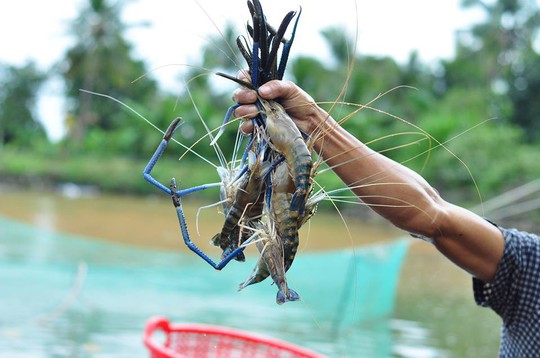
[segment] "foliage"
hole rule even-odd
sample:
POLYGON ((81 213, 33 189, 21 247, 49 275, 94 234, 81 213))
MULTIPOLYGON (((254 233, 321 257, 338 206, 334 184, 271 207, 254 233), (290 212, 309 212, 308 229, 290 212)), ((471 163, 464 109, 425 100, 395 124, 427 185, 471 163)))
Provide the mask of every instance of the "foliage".
MULTIPOLYGON (((124 2, 120 1, 111 5, 105 0, 89 0, 87 6, 81 10, 80 14, 72 25, 72 32, 75 36, 75 45, 67 51, 63 66, 63 76, 66 83, 66 95, 70 101, 70 110, 67 117, 68 139, 72 147, 84 146, 88 133, 95 139, 95 132, 122 130, 127 129, 125 113, 119 110, 118 104, 111 101, 105 101, 88 94, 80 92, 81 89, 102 93, 121 99, 128 98, 132 101, 149 104, 155 99, 157 89, 155 81, 147 76, 133 84, 133 80, 147 72, 143 61, 133 59, 131 53, 131 45, 123 38, 123 33, 127 26, 120 20, 120 13, 124 2)), ((124 143, 133 148, 137 142, 124 143)), ((122 149, 127 150, 126 145, 122 149)))
POLYGON ((0 149, 6 145, 12 145, 27 146, 31 147, 47 140, 43 126, 38 120, 35 115, 35 110, 38 90, 47 77, 37 69, 34 63, 29 63, 20 67, 10 66, 6 66, 0 69, 2 74, 0 78, 0 149))
MULTIPOLYGON (((146 183, 142 178, 142 172, 147 163, 147 159, 137 159, 118 155, 112 156, 101 156, 84 154, 75 154, 67 155, 63 154, 61 148, 49 146, 48 150, 37 153, 15 148, 6 148, 0 159, 0 180, 7 181, 14 181, 31 185, 53 185, 57 183, 74 183, 93 186, 109 192, 113 192, 144 194, 156 194, 155 189, 146 183)), ((184 187, 198 185, 202 182, 216 182, 217 174, 213 168, 201 165, 196 167, 197 176, 192 175, 194 168, 191 162, 180 162, 175 159, 163 158, 155 168, 152 175, 166 183, 171 177, 176 176, 180 185, 184 187)), ((210 195, 202 191, 201 195, 210 195)))
POLYGON ((496 115, 508 119, 526 130, 526 138, 531 141, 540 138, 540 127, 537 118, 540 114, 540 105, 535 98, 539 84, 538 68, 540 64, 540 57, 537 46, 540 14, 536 0, 501 0, 490 2, 479 0, 463 0, 464 7, 478 7, 486 13, 486 21, 475 25, 461 37, 457 44, 457 58, 445 63, 446 78, 448 87, 480 87, 492 93, 492 106, 496 115), (498 101, 505 97, 509 98, 512 106, 500 106, 498 101))

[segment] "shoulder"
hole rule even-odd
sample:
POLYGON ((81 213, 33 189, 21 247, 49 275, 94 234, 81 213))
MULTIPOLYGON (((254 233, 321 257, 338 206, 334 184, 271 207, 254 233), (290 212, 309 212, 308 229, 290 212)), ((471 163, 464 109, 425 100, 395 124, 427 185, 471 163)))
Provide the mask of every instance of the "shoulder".
POLYGON ((474 278, 474 288, 475 300, 479 305, 490 307, 502 317, 504 321, 508 323, 517 317, 521 317, 526 309, 532 305, 536 306, 540 305, 540 239, 537 235, 515 229, 500 228, 504 238, 504 253, 498 265, 493 283, 486 283, 474 278))
POLYGON ((540 280, 540 237, 532 233, 511 229, 500 228, 504 239, 504 252, 496 275, 502 275, 506 272, 500 272, 505 270, 517 278, 523 278, 540 280))
POLYGON ((507 247, 511 250, 517 250, 516 254, 522 256, 530 256, 534 257, 539 254, 540 244, 540 238, 538 235, 513 228, 511 229, 500 228, 504 238, 505 242, 505 247, 507 247))

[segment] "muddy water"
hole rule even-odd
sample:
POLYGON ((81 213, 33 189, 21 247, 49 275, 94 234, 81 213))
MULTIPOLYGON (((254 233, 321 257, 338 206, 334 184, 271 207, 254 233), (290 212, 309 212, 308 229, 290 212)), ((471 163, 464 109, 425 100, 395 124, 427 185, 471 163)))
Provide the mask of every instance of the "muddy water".
MULTIPOLYGON (((85 194, 72 197, 58 193, 44 192, 46 193, 20 191, 4 188, 1 192, 0 215, 33 224, 37 227, 71 234, 103 239, 118 243, 162 249, 186 250, 181 237, 175 211, 170 200, 166 196, 142 197, 85 194)), ((403 235, 403 233, 388 226, 362 223, 351 219, 344 220, 333 214, 319 212, 303 230, 300 250, 323 250, 347 247, 389 240, 403 235)), ((206 249, 212 249, 208 242, 211 237, 220 230, 223 218, 216 207, 198 210, 204 206, 208 206, 210 202, 184 200, 183 205, 192 240, 206 249)))
MULTIPOLYGON (((470 277, 442 257, 428 244, 419 242, 411 245, 404 264, 398 289, 395 313, 390 321, 384 323, 385 338, 389 335, 394 338, 392 356, 407 357, 495 357, 499 341, 499 319, 487 310, 475 306, 472 298, 470 277)), ((85 194, 72 196, 68 190, 64 195, 56 193, 20 191, 4 188, 0 192, 0 216, 31 224, 36 227, 99 240, 109 241, 126 245, 172 252, 186 250, 181 238, 175 214, 169 199, 163 196, 149 198, 85 194)), ((338 216, 319 212, 310 225, 302 233, 302 251, 320 251, 337 248, 366 245, 374 242, 390 241, 404 234, 387 226, 363 223, 348 219, 346 226, 338 216)), ((210 203, 185 201, 184 205, 193 240, 204 250, 214 250, 208 243, 208 238, 220 229, 221 216, 215 208, 203 209, 198 218, 199 235, 195 219, 199 207, 210 203)), ((371 335, 377 337, 377 325, 373 325, 371 335)))

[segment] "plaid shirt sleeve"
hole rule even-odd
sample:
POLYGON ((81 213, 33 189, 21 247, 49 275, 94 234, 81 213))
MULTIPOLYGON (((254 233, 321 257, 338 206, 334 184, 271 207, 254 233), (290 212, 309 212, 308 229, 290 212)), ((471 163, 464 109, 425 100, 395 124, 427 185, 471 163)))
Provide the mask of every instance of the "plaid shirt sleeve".
POLYGON ((501 317, 503 322, 501 337, 500 357, 533 357, 540 353, 540 238, 535 235, 513 229, 501 229, 505 242, 504 254, 498 266, 493 283, 486 283, 474 278, 473 285, 475 301, 480 306, 489 307, 501 317))

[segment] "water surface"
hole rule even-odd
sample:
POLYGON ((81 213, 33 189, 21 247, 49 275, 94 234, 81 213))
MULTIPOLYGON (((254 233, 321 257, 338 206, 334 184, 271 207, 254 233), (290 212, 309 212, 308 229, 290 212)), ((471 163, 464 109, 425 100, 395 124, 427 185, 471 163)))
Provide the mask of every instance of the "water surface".
MULTIPOLYGON (((1 193, 0 211, 4 216, 0 221, 0 286, 2 290, 0 314, 0 350, 10 357, 142 357, 147 355, 141 339, 144 324, 150 316, 165 315, 174 322, 195 322, 224 325, 256 332, 303 345, 333 357, 494 357, 497 353, 499 324, 495 315, 473 304, 469 277, 441 257, 427 244, 398 239, 400 233, 388 228, 351 222, 348 229, 353 233, 350 237, 338 219, 318 213, 309 232, 303 233, 304 245, 288 275, 290 285, 301 294, 303 302, 275 305, 276 288, 266 281, 237 293, 237 287, 250 273, 255 263, 253 255, 248 255, 248 262, 241 264, 234 262, 219 273, 192 254, 184 250, 169 200, 106 196, 91 196, 70 198, 48 193, 23 193, 10 191, 1 193)), ((215 226, 208 225, 201 237, 214 232, 215 226)), ((188 209, 188 217, 196 214, 196 206, 188 209)), ((190 228, 196 238, 195 222, 190 222, 190 228)))

